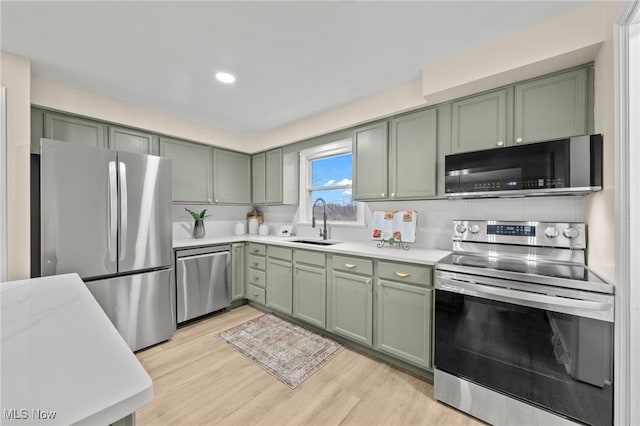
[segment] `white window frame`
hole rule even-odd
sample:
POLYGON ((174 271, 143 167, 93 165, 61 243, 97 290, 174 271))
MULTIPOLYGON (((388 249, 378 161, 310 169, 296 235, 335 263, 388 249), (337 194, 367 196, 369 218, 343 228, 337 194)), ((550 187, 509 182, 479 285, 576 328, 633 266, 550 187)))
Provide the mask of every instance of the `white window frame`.
MULTIPOLYGON (((353 185, 341 186, 311 187, 311 161, 327 157, 342 155, 352 153, 352 139, 346 139, 317 146, 304 150, 300 151, 299 155, 300 159, 300 186, 298 217, 298 224, 311 224, 311 191, 325 189, 350 189, 353 185)), ((355 202, 357 209, 356 221, 334 221, 329 216, 327 222, 332 225, 345 226, 364 226, 365 207, 361 202, 355 202)), ((315 218, 318 220, 319 216, 315 218)))

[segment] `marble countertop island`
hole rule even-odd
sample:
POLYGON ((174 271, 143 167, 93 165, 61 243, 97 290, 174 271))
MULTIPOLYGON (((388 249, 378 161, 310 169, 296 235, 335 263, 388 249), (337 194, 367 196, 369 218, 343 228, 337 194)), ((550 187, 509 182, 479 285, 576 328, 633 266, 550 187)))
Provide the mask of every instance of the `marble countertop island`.
POLYGON ((26 280, 0 283, 1 349, 0 392, 1 424, 92 425, 108 425, 134 412, 153 398, 153 384, 149 376, 93 297, 78 275, 67 274, 26 280))

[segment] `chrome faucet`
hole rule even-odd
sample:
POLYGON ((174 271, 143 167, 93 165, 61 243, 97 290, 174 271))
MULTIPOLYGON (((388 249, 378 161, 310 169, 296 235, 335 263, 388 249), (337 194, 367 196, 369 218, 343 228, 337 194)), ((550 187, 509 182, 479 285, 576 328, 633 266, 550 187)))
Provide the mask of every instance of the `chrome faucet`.
POLYGON ((319 235, 325 240, 327 240, 327 234, 326 211, 326 203, 324 199, 322 198, 318 198, 314 203, 312 209, 312 226, 314 229, 316 225, 315 214, 315 208, 317 204, 321 201, 323 205, 323 230, 321 230, 319 235))

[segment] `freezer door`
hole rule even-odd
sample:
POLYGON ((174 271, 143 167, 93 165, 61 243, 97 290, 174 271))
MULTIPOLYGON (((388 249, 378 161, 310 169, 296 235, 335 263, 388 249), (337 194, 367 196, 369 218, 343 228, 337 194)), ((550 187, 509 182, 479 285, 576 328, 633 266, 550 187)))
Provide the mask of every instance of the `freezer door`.
POLYGON ((172 264, 172 203, 171 160, 166 158, 118 151, 117 155, 119 184, 119 238, 118 273, 168 266, 172 264))
POLYGON ((87 282, 87 286, 116 328, 133 351, 144 348, 171 338, 175 329, 175 320, 171 303, 170 281, 171 269, 163 270, 87 282))
POLYGON ((74 272, 84 278, 108 275, 117 273, 117 195, 116 156, 114 151, 88 147, 79 144, 42 139, 41 144, 41 275, 46 276, 74 272))

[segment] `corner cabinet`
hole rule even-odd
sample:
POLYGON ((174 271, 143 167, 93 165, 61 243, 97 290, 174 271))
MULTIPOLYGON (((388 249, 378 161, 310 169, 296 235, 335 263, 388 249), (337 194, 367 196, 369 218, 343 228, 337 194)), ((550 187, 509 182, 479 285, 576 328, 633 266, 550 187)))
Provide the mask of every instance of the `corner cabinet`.
POLYGON ((213 181, 212 164, 212 147, 195 143, 164 137, 160 137, 160 155, 172 159, 173 202, 202 203, 213 203, 212 185, 213 181))
POLYGON ((108 145, 110 149, 142 154, 159 155, 159 143, 158 136, 153 134, 136 130, 121 127, 109 126, 108 133, 108 145))
POLYGON ((375 349, 427 369, 432 368, 432 331, 433 305, 432 268, 426 266, 386 262, 379 261, 378 266, 378 278, 375 291, 375 349))
POLYGON ((399 199, 425 198, 435 196, 437 189, 437 109, 430 109, 392 119, 390 123, 389 158, 389 199, 399 199))
POLYGON ((524 83, 515 85, 515 106, 514 129, 515 143, 526 143, 586 134, 587 132, 588 112, 587 108, 588 78, 587 67, 576 70, 556 74, 524 83))
POLYGON ((372 346, 373 340, 373 317, 372 260, 334 255, 332 262, 333 266, 331 270, 328 288, 328 330, 332 332, 367 346, 372 346))
POLYGON ((214 202, 224 204, 251 204, 251 157, 247 154, 219 149, 213 149, 213 164, 214 202))
POLYGON ((357 128, 353 131, 353 146, 352 150, 353 160, 353 200, 382 200, 388 198, 388 125, 387 121, 357 128))
POLYGON ((298 185, 299 181, 298 168, 298 152, 293 152, 284 154, 281 148, 253 155, 252 160, 252 200, 253 204, 265 204, 269 205, 288 204, 298 204, 298 185))

